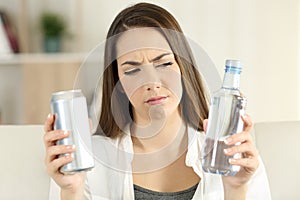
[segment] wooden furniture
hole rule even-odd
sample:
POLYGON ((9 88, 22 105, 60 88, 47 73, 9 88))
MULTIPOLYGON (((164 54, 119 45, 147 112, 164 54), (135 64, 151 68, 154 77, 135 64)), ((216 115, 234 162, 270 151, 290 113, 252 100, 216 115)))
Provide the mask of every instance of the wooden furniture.
POLYGON ((65 1, 58 5, 56 1, 44 1, 32 3, 28 0, 18 0, 12 3, 8 0, 4 0, 0 5, 10 16, 14 26, 16 27, 18 40, 21 53, 9 55, 5 57, 0 56, 0 123, 9 124, 41 124, 50 111, 50 103, 51 93, 56 91, 63 90, 72 89, 74 81, 77 71, 83 60, 83 55, 80 53, 64 53, 54 54, 32 53, 42 51, 42 36, 38 28, 40 14, 45 11, 55 12, 62 15, 68 23, 68 30, 72 37, 63 41, 63 51, 72 52, 81 52, 83 43, 82 16, 82 4, 81 0, 65 1))
POLYGON ((50 111, 50 104, 51 94, 57 91, 73 89, 73 85, 79 68, 83 60, 84 56, 83 54, 24 54, 11 57, 5 61, 0 61, 0 70, 4 65, 7 69, 10 66, 18 69, 5 75, 11 77, 14 84, 14 88, 8 88, 1 91, 0 98, 9 93, 19 92, 22 94, 15 94, 11 95, 10 99, 5 101, 1 106, 3 115, 3 123, 8 124, 13 124, 17 122, 12 120, 19 119, 17 123, 23 124, 42 124, 50 111), (19 79, 14 78, 17 72, 19 75, 19 79), (10 115, 9 120, 4 117, 9 115, 10 115))

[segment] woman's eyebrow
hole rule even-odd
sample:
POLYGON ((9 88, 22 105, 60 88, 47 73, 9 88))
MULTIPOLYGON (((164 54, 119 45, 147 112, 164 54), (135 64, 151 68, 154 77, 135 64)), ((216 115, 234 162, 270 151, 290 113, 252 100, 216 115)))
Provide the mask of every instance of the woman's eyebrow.
MULTIPOLYGON (((126 61, 122 63, 121 66, 128 64, 130 65, 137 66, 141 65, 141 63, 136 61, 126 61)), ((164 53, 160 55, 159 55, 154 58, 150 60, 150 62, 154 62, 159 60, 165 56, 172 54, 170 53, 164 53)))
POLYGON ((152 62, 157 61, 161 59, 162 57, 172 54, 170 53, 164 53, 162 54, 158 56, 157 56, 150 61, 152 62))
POLYGON ((127 64, 131 65, 136 66, 138 66, 142 64, 140 62, 132 61, 126 61, 120 65, 122 66, 127 64))

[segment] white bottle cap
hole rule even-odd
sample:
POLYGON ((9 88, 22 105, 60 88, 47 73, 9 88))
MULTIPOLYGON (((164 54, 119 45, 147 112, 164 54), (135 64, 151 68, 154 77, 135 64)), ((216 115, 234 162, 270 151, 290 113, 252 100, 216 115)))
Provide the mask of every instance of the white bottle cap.
POLYGON ((226 67, 229 67, 242 68, 242 66, 240 60, 226 60, 226 67))

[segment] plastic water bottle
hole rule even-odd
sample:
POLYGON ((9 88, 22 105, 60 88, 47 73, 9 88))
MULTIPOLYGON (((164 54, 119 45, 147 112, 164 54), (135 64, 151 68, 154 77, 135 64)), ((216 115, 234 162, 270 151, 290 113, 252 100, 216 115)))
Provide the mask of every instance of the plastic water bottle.
POLYGON ((225 139, 231 135, 243 131, 243 122, 241 118, 244 113, 247 98, 243 97, 239 89, 240 83, 241 64, 239 60, 226 60, 226 64, 225 73, 221 89, 215 92, 212 96, 209 114, 205 143, 202 150, 202 167, 205 172, 213 173, 228 176, 233 176, 240 170, 240 166, 232 165, 228 162, 230 158, 240 158, 241 154, 236 154, 232 156, 226 156, 224 153, 224 149, 229 148, 224 142, 225 139))

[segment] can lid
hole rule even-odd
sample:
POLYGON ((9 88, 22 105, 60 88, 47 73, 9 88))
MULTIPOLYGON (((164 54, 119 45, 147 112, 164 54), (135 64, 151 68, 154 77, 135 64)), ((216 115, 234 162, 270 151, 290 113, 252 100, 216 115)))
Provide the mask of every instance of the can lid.
POLYGON ((77 89, 75 90, 59 91, 52 94, 52 100, 67 99, 71 99, 75 97, 79 97, 82 96, 82 93, 80 89, 77 89))

